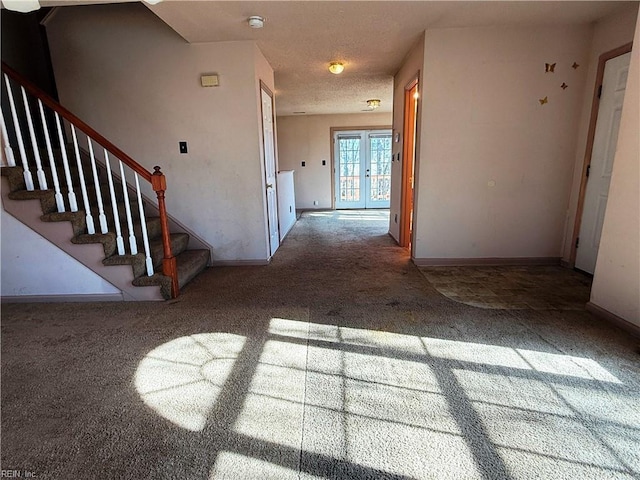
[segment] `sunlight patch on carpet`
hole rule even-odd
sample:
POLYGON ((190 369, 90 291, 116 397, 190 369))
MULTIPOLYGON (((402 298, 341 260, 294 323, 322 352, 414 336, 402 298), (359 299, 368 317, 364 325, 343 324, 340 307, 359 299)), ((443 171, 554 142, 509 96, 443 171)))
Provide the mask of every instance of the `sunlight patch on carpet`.
POLYGON ((181 337, 164 344, 151 351, 140 363, 136 372, 134 382, 136 388, 144 403, 164 418, 181 427, 193 431, 200 431, 205 427, 211 410, 220 394, 237 356, 242 349, 245 342, 245 337, 226 333, 210 333, 181 337))
POLYGON ((134 382, 143 401, 164 418, 185 429, 198 433, 210 424, 206 434, 224 433, 226 440, 210 471, 210 478, 430 478, 436 473, 438 478, 526 478, 532 467, 567 477, 578 471, 587 478, 623 478, 638 465, 631 452, 639 434, 637 415, 629 417, 630 399, 616 392, 623 383, 594 359, 555 352, 329 325, 272 317, 266 330, 248 338, 228 333, 205 333, 175 339, 151 351, 140 364, 134 382), (214 412, 232 412, 226 424, 219 426, 214 412))

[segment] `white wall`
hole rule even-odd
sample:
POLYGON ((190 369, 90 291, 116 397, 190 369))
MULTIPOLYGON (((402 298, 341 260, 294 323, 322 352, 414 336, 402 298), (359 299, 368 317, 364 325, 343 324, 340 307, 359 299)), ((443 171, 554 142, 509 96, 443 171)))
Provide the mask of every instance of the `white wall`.
POLYGON ((256 85, 258 76, 273 89, 273 73, 253 42, 230 42, 203 44, 189 44, 140 3, 61 8, 46 26, 61 103, 150 170, 159 164, 167 177, 167 212, 213 246, 213 261, 265 261, 268 252, 259 134, 259 99, 256 85), (207 73, 218 73, 220 87, 206 88, 200 87, 200 76, 207 73), (178 149, 178 141, 187 141, 189 153, 180 155, 178 149))
MULTIPOLYGON (((402 181, 403 141, 404 129, 404 102, 405 88, 417 75, 421 76, 424 60, 424 38, 422 37, 406 56, 402 66, 394 77, 393 135, 398 134, 400 142, 392 144, 392 153, 395 159, 392 164, 392 172, 390 218, 389 232, 396 241, 400 242, 400 228, 402 181)), ((423 103, 419 100, 417 119, 417 131, 420 131, 422 107, 423 103)), ((420 140, 416 138, 416 159, 420 154, 420 140)), ((419 93, 423 86, 419 85, 419 93)))
POLYGON ((278 137, 279 169, 284 170, 295 170, 296 209, 327 209, 332 207, 332 201, 331 197, 333 177, 331 170, 331 141, 330 128, 335 127, 389 127, 392 123, 392 115, 388 113, 365 113, 359 114, 285 116, 278 117, 278 137), (322 160, 326 160, 326 165, 322 166, 322 160), (300 166, 303 160, 307 166, 300 166), (318 201, 318 205, 314 205, 314 201, 318 201))
POLYGON ((579 193, 584 161, 586 153, 587 139, 599 58, 603 54, 628 43, 632 41, 635 29, 635 21, 637 17, 638 5, 632 5, 631 7, 613 16, 603 19, 595 24, 590 50, 588 64, 583 66, 587 69, 586 83, 582 102, 573 178, 571 188, 571 196, 567 215, 562 256, 564 261, 570 262, 571 252, 574 248, 573 237, 579 193))
POLYGON ((41 236, 1 209, 0 214, 2 236, 1 251, 1 276, 0 293, 1 297, 47 295, 118 294, 122 292, 118 289, 41 236))
POLYGON ((637 18, 634 44, 624 100, 616 153, 614 161, 606 212, 591 293, 591 303, 640 327, 640 133, 640 17, 637 18))
POLYGON ((575 155, 575 142, 586 73, 586 68, 571 69, 572 63, 587 64, 592 30, 589 26, 545 28, 460 28, 425 31, 422 101, 423 105, 418 179, 417 214, 414 231, 416 260, 428 262, 440 259, 473 258, 560 258, 575 155), (545 63, 556 63, 555 73, 545 73, 545 63), (550 102, 544 106, 538 101, 546 96, 550 102), (564 81, 570 86, 565 91, 559 87, 564 81))

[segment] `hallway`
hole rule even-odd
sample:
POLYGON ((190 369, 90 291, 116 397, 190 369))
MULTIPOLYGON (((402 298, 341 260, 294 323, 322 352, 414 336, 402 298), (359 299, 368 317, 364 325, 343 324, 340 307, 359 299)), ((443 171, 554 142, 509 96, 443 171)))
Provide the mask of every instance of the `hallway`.
POLYGON ((455 302, 438 293, 387 234, 387 211, 319 211, 304 213, 267 267, 212 267, 190 284, 177 301, 147 304, 15 304, 2 306, 2 468, 34 472, 40 478, 204 479, 499 479, 522 478, 631 479, 640 475, 640 412, 640 372, 636 343, 624 333, 601 322, 582 310, 483 309, 455 302))

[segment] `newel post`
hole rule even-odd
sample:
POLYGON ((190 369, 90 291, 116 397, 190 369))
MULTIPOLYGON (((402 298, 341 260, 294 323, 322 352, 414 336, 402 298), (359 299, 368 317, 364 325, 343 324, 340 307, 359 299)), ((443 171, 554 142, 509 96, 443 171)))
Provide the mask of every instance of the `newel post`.
POLYGON ((160 170, 160 166, 155 166, 152 176, 152 188, 157 194, 159 213, 161 224, 163 247, 164 252, 163 263, 163 274, 170 277, 172 282, 171 289, 171 298, 177 298, 179 294, 179 290, 176 259, 173 255, 171 250, 170 235, 165 203, 166 178, 160 170))

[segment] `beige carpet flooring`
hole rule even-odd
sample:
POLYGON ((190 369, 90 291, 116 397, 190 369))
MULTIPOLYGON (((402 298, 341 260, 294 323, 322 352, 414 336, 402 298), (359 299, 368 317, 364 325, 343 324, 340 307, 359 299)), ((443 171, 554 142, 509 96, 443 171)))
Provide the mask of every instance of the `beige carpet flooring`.
POLYGON ((2 469, 33 473, 40 479, 545 479, 636 479, 640 477, 640 366, 636 339, 580 310, 553 310, 480 308, 451 300, 438 292, 387 234, 389 212, 381 211, 304 212, 268 267, 211 268, 186 287, 179 300, 162 303, 20 304, 2 305, 2 469))

